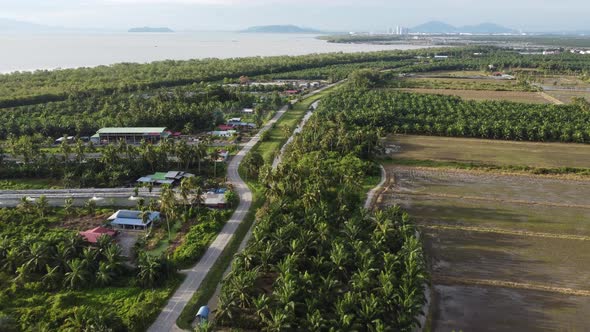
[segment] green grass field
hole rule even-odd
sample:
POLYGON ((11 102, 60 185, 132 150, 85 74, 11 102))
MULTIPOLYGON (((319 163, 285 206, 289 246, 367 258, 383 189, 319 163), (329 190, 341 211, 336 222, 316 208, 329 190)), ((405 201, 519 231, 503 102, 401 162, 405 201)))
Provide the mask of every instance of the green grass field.
POLYGON ((395 135, 388 138, 384 145, 389 151, 389 156, 394 159, 421 160, 429 160, 481 164, 504 165, 554 168, 563 167, 571 167, 586 168, 590 167, 590 144, 520 142, 510 141, 475 139, 471 138, 458 138, 406 135, 395 135))
POLYGON ((291 131, 295 129, 305 115, 311 104, 337 88, 337 85, 307 98, 295 104, 292 109, 286 112, 276 124, 266 135, 266 139, 253 148, 252 151, 258 151, 263 157, 266 162, 272 163, 274 157, 288 138, 283 129, 286 125, 291 131))
POLYGON ((40 189, 59 189, 63 188, 63 184, 60 180, 52 179, 46 179, 24 178, 19 178, 21 179, 0 180, 0 190, 17 190, 40 189))

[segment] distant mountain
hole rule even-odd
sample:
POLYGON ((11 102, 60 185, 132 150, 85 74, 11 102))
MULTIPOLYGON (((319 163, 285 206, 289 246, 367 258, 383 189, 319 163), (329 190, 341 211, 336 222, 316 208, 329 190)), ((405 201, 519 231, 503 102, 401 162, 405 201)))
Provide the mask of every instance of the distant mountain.
POLYGON ((128 30, 128 32, 133 33, 139 33, 143 32, 152 33, 169 33, 174 32, 173 30, 167 27, 135 27, 137 28, 132 28, 128 30))
POLYGON ((2 18, 0 18, 0 32, 8 32, 12 33, 19 32, 36 32, 61 31, 68 30, 64 28, 53 27, 32 23, 2 18))
POLYGON ((411 32, 422 33, 435 34, 440 33, 444 34, 451 33, 462 33, 485 34, 495 34, 516 33, 516 30, 505 27, 492 23, 484 23, 476 25, 457 27, 443 22, 437 21, 433 21, 422 24, 410 29, 411 32))
POLYGON ((426 23, 422 24, 410 29, 412 32, 425 33, 457 33, 457 28, 453 26, 443 22, 437 21, 431 21, 426 23))
POLYGON ((294 25, 270 25, 266 26, 258 26, 250 27, 244 30, 239 31, 245 33, 302 33, 300 34, 309 33, 321 33, 321 31, 315 29, 299 27, 294 25))

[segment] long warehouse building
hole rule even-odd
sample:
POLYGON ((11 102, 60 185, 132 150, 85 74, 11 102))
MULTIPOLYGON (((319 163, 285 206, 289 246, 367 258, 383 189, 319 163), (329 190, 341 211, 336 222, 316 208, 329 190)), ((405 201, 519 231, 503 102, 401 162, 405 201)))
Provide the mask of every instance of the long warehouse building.
POLYGON ((137 144, 146 141, 154 143, 158 142, 162 139, 166 138, 170 136, 170 132, 166 131, 166 127, 110 127, 99 129, 97 133, 91 137, 91 141, 96 144, 102 144, 115 143, 123 140, 130 144, 137 144))

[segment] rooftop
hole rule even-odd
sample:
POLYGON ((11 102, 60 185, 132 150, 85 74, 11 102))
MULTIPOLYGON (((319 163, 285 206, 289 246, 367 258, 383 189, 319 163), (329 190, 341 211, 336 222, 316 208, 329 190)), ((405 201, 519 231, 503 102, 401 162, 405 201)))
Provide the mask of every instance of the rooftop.
POLYGON ((107 128, 102 128, 97 131, 98 134, 148 134, 155 133, 162 134, 166 131, 166 127, 105 127, 107 128))
POLYGON ((149 225, 153 221, 160 219, 160 212, 149 212, 147 221, 144 225, 141 215, 142 211, 130 210, 119 210, 112 215, 107 219, 111 221, 111 224, 117 225, 121 225, 144 226, 149 225))
POLYGON ((116 231, 102 227, 97 227, 83 232, 79 232, 80 235, 85 238, 88 242, 92 243, 96 243, 97 242, 99 237, 103 235, 108 235, 106 236, 112 237, 116 235, 116 231))

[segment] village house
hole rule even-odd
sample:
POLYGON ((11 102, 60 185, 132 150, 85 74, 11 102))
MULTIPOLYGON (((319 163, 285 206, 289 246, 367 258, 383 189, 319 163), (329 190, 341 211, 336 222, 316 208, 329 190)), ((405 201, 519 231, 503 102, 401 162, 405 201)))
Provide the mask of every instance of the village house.
POLYGON ((178 184, 183 180, 181 179, 187 178, 194 177, 194 174, 186 172, 180 171, 170 171, 166 172, 159 172, 139 178, 136 182, 143 184, 147 184, 151 183, 157 185, 171 185, 173 186, 178 184))
POLYGON ((117 235, 117 231, 103 227, 98 227, 85 231, 79 232, 80 237, 81 236, 87 241, 92 244, 94 244, 98 242, 99 237, 104 236, 102 235, 112 238, 117 235))
POLYGON ((230 154, 229 151, 225 150, 218 150, 218 155, 217 162, 226 162, 229 158, 230 154))
POLYGON ((203 204, 207 207, 212 208, 226 208, 227 204, 227 199, 226 201, 225 195, 226 189, 222 188, 214 190, 211 190, 207 192, 202 196, 203 200, 203 204))
POLYGON ((109 217, 107 220, 110 221, 111 226, 115 229, 134 230, 145 230, 149 227, 154 223, 160 220, 160 212, 152 211, 148 211, 145 217, 145 221, 143 218, 142 211, 132 210, 119 210, 109 217))

